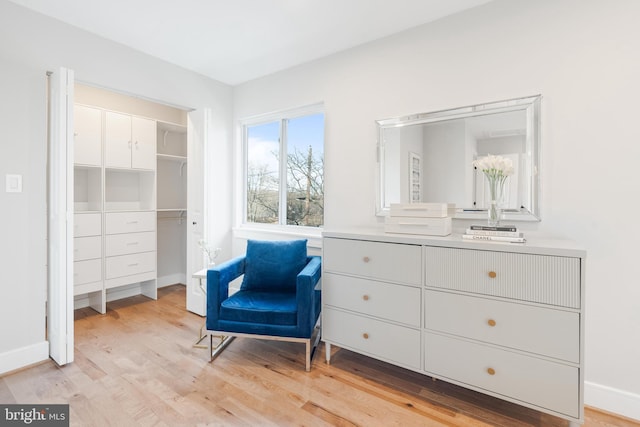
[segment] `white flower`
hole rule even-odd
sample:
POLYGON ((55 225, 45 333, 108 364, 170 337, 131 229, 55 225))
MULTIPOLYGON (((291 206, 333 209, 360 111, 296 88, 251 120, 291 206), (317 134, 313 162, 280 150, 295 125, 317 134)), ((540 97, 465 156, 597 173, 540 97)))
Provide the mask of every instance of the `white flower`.
POLYGON ((512 175, 514 172, 513 163, 511 159, 500 156, 489 155, 473 161, 473 165, 484 173, 489 179, 493 178, 506 177, 512 175))
POLYGON ((505 158, 501 156, 488 155, 473 161, 473 166, 482 171, 488 180, 491 200, 497 200, 500 196, 502 194, 503 186, 507 178, 514 173, 513 163, 511 159, 505 158))
POLYGON ((200 239, 198 242, 199 247, 201 248, 207 257, 208 261, 210 265, 214 263, 213 261, 218 255, 221 250, 221 248, 215 248, 211 245, 207 243, 205 239, 200 239))

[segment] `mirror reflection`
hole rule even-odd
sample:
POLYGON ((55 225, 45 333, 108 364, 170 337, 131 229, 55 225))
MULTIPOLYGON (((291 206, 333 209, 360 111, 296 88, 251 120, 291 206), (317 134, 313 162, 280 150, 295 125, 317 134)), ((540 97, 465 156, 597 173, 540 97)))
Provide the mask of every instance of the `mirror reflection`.
POLYGON ((488 187, 481 171, 475 169, 472 164, 473 160, 491 154, 512 159, 515 171, 506 182, 502 205, 505 219, 526 220, 539 220, 538 197, 539 96, 535 96, 429 113, 376 121, 379 128, 380 171, 379 213, 386 214, 391 203, 444 202, 456 204, 456 218, 485 218, 488 205, 488 187))

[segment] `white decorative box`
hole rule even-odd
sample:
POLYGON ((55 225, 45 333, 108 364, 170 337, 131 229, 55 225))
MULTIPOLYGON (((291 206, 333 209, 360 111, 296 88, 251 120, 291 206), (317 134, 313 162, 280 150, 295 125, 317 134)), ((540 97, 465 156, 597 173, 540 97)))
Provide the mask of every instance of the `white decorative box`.
POLYGON ((455 216, 455 203, 411 203, 407 204, 390 204, 390 215, 393 217, 410 217, 433 218, 438 218, 450 216, 455 216))
POLYGON ((384 229, 386 233, 414 234, 441 236, 446 236, 451 234, 452 230, 452 218, 450 217, 431 218, 417 217, 393 217, 386 217, 384 229))

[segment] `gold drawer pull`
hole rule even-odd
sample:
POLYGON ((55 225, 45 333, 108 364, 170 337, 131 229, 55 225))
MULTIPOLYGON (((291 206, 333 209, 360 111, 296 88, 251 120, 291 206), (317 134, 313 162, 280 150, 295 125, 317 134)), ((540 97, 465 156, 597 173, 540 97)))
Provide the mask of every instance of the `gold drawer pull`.
POLYGON ((491 375, 495 375, 496 371, 492 368, 488 368, 487 371, 488 374, 491 375))
POLYGON ((362 299, 365 301, 368 301, 370 297, 367 295, 363 295, 362 299))
POLYGON ((496 272, 492 271, 491 270, 488 274, 489 277, 493 279, 494 277, 495 279, 497 275, 496 272))
POLYGON ((363 258, 363 262, 368 263, 370 261, 370 257, 366 256, 364 257, 363 258))
POLYGON ((363 335, 362 335, 364 339, 369 339, 369 334, 367 333, 363 333, 363 335))
POLYGON ((496 321, 493 319, 489 319, 487 322, 489 326, 493 327, 496 326, 496 321))

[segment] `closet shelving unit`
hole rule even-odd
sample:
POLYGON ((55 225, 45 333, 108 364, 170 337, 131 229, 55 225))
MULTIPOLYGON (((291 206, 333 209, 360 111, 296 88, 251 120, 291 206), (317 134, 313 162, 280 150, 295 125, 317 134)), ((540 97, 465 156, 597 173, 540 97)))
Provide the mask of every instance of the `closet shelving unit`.
POLYGON ((103 152, 102 147, 102 110, 82 105, 75 105, 74 149, 74 254, 74 295, 86 294, 91 307, 100 312, 104 312, 103 267, 103 249, 102 238, 103 226, 102 222, 103 212, 104 177, 102 165, 103 152))
POLYGON ((187 228, 186 224, 188 175, 187 130, 185 126, 158 121, 157 126, 157 217, 158 239, 158 285, 162 286, 177 283, 186 283, 186 238, 187 228))
POLYGON ((156 299, 158 287, 187 282, 187 161, 188 157, 186 116, 158 104, 146 103, 141 107, 140 100, 85 87, 74 107, 74 292, 77 307, 89 306, 101 313, 106 313, 107 301, 139 294, 156 299))

